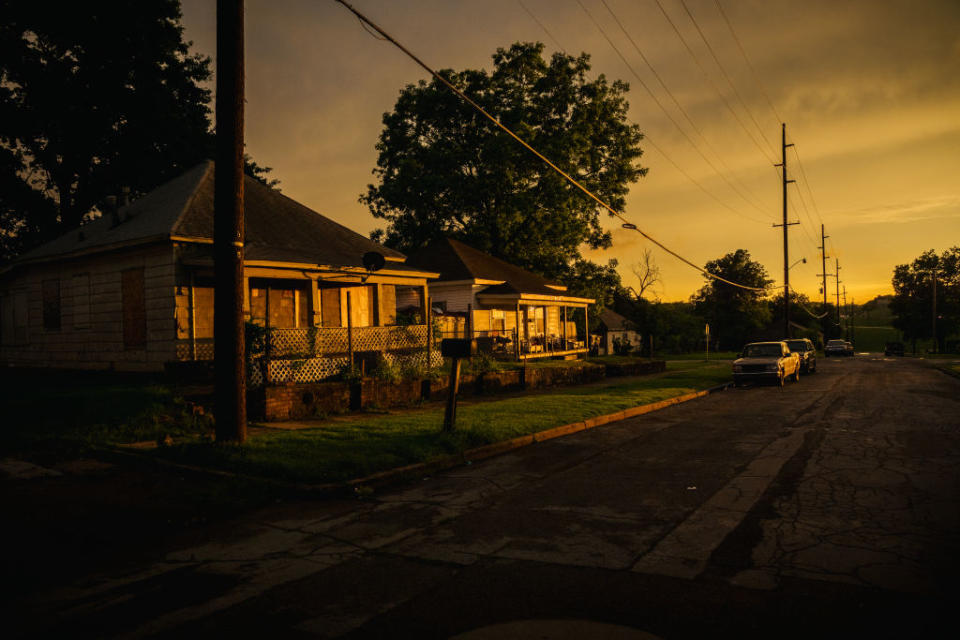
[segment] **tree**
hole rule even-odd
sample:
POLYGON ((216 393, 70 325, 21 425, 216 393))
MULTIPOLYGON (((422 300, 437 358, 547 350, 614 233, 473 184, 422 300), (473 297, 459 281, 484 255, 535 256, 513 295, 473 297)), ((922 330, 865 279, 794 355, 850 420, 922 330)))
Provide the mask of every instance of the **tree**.
MULTIPOLYGON (((102 0, 96 3, 58 3, 54 9, 43 3, 0 0, 0 191, 0 260, 9 259, 24 249, 79 226, 96 213, 106 197, 128 189, 135 198, 212 155, 213 145, 210 118, 210 91, 201 84, 211 76, 209 58, 189 52, 190 42, 184 42, 179 0, 102 0)), ((271 170, 247 159, 247 173, 273 187, 265 176, 271 170)))
POLYGON ((653 287, 661 281, 661 271, 655 260, 651 249, 645 247, 642 260, 631 267, 632 271, 638 280, 637 288, 634 292, 638 298, 642 298, 645 292, 649 291, 654 294, 653 287))
MULTIPOLYGON (((772 318, 769 306, 765 302, 765 292, 736 287, 707 277, 707 284, 692 298, 696 311, 710 326, 712 339, 716 340, 721 350, 739 350, 753 333, 767 325, 772 318)), ((766 288, 772 281, 761 264, 752 260, 748 251, 739 249, 716 260, 708 262, 704 267, 707 272, 733 282, 751 287, 766 288)))
POLYGON ((915 351, 917 340, 936 339, 940 352, 944 351, 947 337, 960 332, 960 246, 954 246, 938 256, 934 250, 925 251, 910 264, 902 264, 895 267, 892 280, 894 295, 889 307, 893 315, 893 326, 903 333, 905 340, 913 342, 915 351), (933 336, 933 317, 934 273, 936 273, 936 336, 933 336))
MULTIPOLYGON (((612 237, 602 229, 599 206, 436 80, 404 87, 392 112, 384 114, 375 173, 378 180, 360 197, 375 217, 387 220, 387 229, 377 229, 372 237, 402 251, 416 250, 441 235, 456 237, 483 251, 548 277, 562 279, 576 270, 580 247, 608 248, 612 237)), ((545 62, 542 43, 516 43, 508 49, 498 49, 493 56, 494 70, 442 71, 442 75, 504 124, 612 206, 622 208, 629 185, 647 172, 639 166, 641 133, 638 127, 627 122, 627 84, 619 81, 608 83, 604 76, 588 81, 589 55, 573 57, 558 52, 545 62)))

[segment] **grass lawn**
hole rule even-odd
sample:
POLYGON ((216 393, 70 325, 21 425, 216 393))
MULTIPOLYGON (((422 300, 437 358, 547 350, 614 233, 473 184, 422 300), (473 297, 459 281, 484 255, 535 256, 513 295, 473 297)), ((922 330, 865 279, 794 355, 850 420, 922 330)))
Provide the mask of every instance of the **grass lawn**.
POLYGON ((156 455, 177 461, 235 471, 251 475, 293 481, 316 482, 343 481, 418 462, 428 462, 475 447, 500 441, 710 387, 731 380, 729 363, 672 363, 666 374, 618 380, 491 400, 464 402, 458 409, 456 433, 442 432, 443 408, 438 406, 420 410, 375 415, 363 414, 324 423, 316 428, 293 431, 271 430, 259 433, 242 446, 216 446, 198 440, 156 450, 156 455))
MULTIPOLYGON (((690 353, 658 355, 656 359, 666 359, 668 362, 672 360, 704 360, 708 357, 704 351, 690 353)), ((710 352, 709 356, 709 360, 732 360, 739 357, 739 353, 734 351, 721 351, 717 352, 710 352)))

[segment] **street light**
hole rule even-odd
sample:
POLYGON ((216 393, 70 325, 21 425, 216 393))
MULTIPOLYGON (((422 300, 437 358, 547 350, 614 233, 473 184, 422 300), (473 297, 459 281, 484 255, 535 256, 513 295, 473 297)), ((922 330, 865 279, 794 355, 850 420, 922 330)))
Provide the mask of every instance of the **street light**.
POLYGON ((805 257, 797 261, 792 264, 789 268, 791 269, 798 264, 803 263, 807 263, 807 261, 805 257))

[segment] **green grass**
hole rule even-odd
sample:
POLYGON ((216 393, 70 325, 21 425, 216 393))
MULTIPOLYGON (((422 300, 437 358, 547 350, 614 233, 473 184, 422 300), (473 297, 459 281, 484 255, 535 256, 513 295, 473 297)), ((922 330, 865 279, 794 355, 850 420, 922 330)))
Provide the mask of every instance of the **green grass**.
POLYGON ((734 351, 730 351, 710 352, 708 357, 704 351, 682 354, 671 354, 659 356, 668 361, 673 360, 703 360, 707 359, 712 360, 731 360, 739 357, 739 353, 734 351))
POLYGON ((156 455, 182 462, 289 481, 316 482, 343 481, 419 462, 428 462, 475 447, 500 441, 706 388, 730 380, 729 363, 686 363, 686 367, 675 363, 666 374, 582 386, 493 400, 462 404, 458 409, 457 430, 451 434, 442 432, 443 409, 438 407, 387 415, 360 415, 329 422, 317 428, 295 431, 270 431, 257 435, 241 446, 218 446, 198 441, 156 450, 156 455))
POLYGON ((887 342, 901 341, 900 334, 895 328, 887 326, 854 326, 854 346, 857 352, 883 352, 887 342))

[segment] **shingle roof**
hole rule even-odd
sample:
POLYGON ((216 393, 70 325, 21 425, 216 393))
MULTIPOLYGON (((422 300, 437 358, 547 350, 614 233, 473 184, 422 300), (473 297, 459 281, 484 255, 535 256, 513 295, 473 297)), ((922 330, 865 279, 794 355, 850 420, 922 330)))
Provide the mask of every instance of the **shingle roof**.
MULTIPOLYGON (((21 257, 23 261, 91 250, 109 250, 112 246, 175 237, 213 239, 214 179, 215 169, 213 161, 206 161, 119 210, 122 223, 114 225, 110 215, 106 215, 37 248, 21 257)), ((397 263, 389 265, 391 269, 403 269, 404 254, 382 246, 304 206, 279 192, 245 176, 245 259, 357 267, 362 266, 362 255, 369 251, 377 251, 397 263)))
POLYGON ((610 330, 630 330, 634 328, 634 324, 629 320, 623 316, 609 309, 605 309, 599 313, 598 317, 603 326, 610 330))
POLYGON ((540 276, 482 252, 454 239, 444 238, 434 241, 421 250, 408 256, 406 264, 428 270, 440 272, 440 281, 474 280, 490 280, 503 282, 484 289, 484 294, 517 294, 562 295, 565 288, 540 276))

